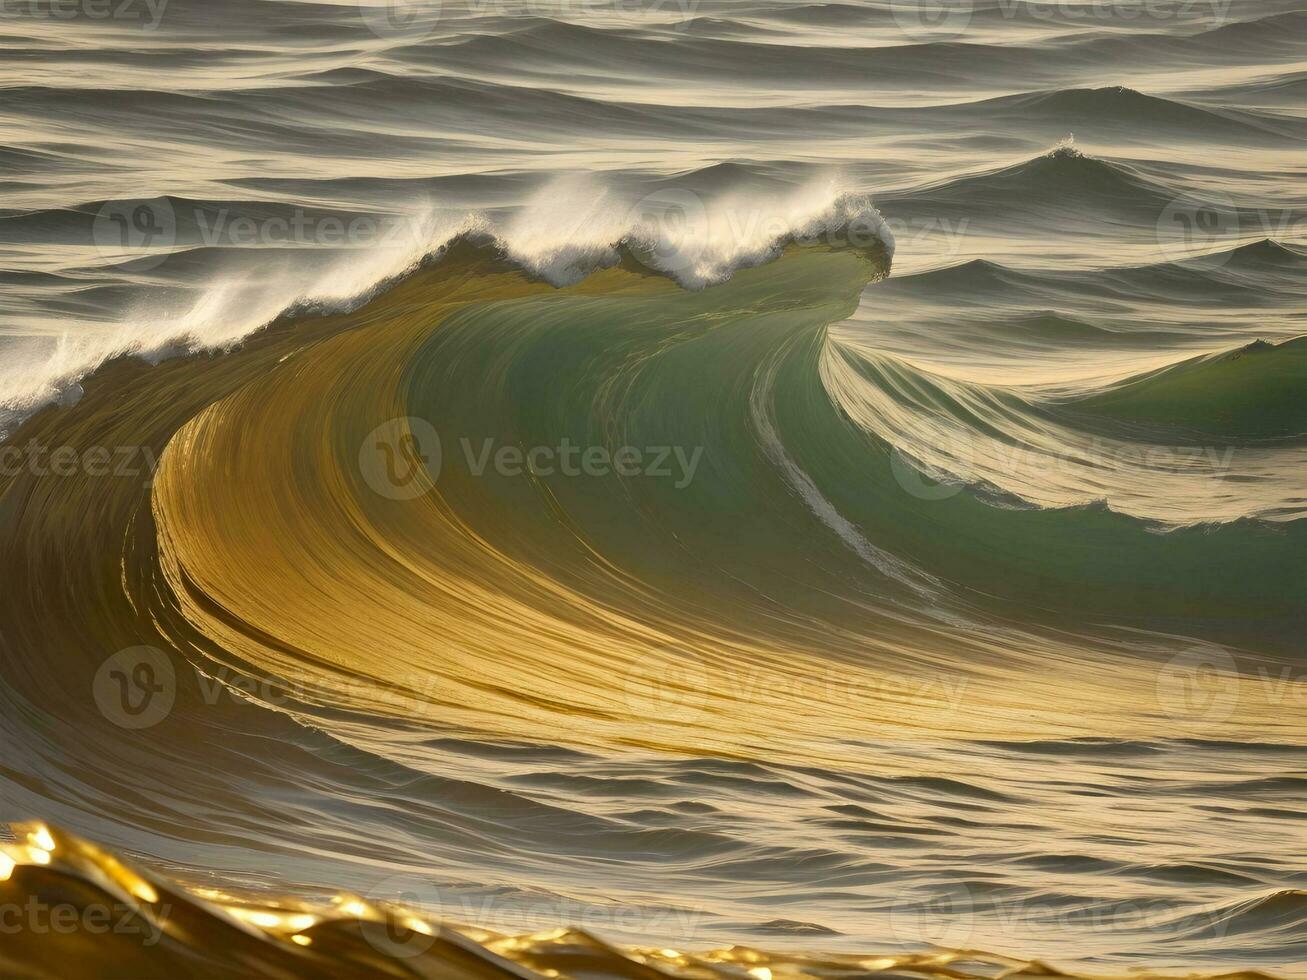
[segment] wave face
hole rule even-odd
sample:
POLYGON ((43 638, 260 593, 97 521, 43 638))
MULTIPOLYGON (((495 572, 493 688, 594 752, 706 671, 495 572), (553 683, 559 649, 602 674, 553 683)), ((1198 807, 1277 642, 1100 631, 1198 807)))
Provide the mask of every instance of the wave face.
POLYGON ((1304 861, 1307 397, 1303 6, 1290 0, 1134 5, 811 3, 753 0, 636 4, 176 1, 123 6, 121 17, 0 17, 7 130, 0 174, 0 663, 0 819, 26 819, 0 847, 0 897, 17 908, 116 909, 133 928, 53 942, 35 924, 0 952, 0 970, 58 977, 95 954, 106 975, 923 976, 1183 974, 1305 976, 1304 861))

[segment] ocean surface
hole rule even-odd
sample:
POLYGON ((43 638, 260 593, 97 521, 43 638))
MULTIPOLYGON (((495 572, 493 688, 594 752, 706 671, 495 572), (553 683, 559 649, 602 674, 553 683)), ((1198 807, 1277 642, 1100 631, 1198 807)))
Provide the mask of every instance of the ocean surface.
MULTIPOLYGON (((167 936, 162 946, 104 953, 97 974, 236 976, 257 960, 321 975, 353 954, 313 927, 391 903, 464 930, 437 950, 446 965, 476 942, 519 969, 568 975, 801 976, 1186 973, 1307 976, 1307 12, 1302 0, 909 3, 898 0, 457 0, 381 4, 284 0, 9 0, 0 9, 0 578, 0 820, 32 820, 0 852, 3 901, 61 894, 51 868, 112 892, 167 936), (185 916, 160 914, 163 881, 196 899, 185 916), (231 917, 276 953, 244 950, 223 932, 231 917)), ((53 941, 0 956, 9 972, 85 954, 53 941)))

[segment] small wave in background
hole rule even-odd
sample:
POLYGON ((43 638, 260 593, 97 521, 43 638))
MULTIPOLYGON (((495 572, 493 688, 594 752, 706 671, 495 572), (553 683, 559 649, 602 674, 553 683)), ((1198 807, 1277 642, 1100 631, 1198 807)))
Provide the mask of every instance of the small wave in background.
POLYGON ((29 926, 6 967, 58 977, 94 956, 104 975, 437 975, 810 976, 1178 973, 1307 976, 1304 839, 1307 399, 1307 10, 1292 0, 1107 4, 839 2, 475 3, 140 0, 103 15, 30 4, 0 19, 0 188, 0 659, 0 819, 27 820, 0 849, 0 892, 29 926), (85 927, 55 936, 31 918, 65 905, 85 927), (127 926, 93 932, 92 907, 127 926))

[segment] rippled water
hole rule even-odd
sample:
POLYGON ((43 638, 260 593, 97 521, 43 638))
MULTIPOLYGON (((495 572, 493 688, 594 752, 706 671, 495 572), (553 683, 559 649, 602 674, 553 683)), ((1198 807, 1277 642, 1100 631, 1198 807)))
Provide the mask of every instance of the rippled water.
MULTIPOLYGON (((873 970, 993 972, 1039 959, 1074 972, 1307 970, 1307 678, 1303 662, 1307 445, 1307 9, 1295 2, 951 3, 937 12, 906 2, 323 3, 259 0, 53 7, 32 1, 0 10, 0 431, 0 703, 0 818, 49 820, 184 883, 308 913, 339 892, 410 905, 530 970, 800 971, 873 970), (640 948, 590 961, 578 933, 495 939, 560 926, 640 948), (765 950, 691 963, 679 953, 738 944, 765 950), (918 960, 933 948, 987 951, 977 959, 918 960)), ((221 976, 221 927, 208 919, 173 939, 221 976)), ((50 895, 32 852, 14 846, 7 890, 50 895)), ((97 851, 73 869, 100 888, 117 865, 97 851)), ((279 918, 269 964, 297 955, 279 918)))

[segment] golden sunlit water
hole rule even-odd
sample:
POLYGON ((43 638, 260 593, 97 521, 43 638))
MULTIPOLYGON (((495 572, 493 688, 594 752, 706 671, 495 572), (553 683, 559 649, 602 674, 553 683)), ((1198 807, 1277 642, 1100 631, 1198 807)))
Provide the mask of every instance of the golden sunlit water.
POLYGON ((12 2, 0 18, 0 584, 0 975, 19 977, 463 977, 894 978, 1307 976, 1306 380, 1307 11, 1291 0, 1109 4, 714 1, 665 3, 141 1, 110 9, 12 2))

